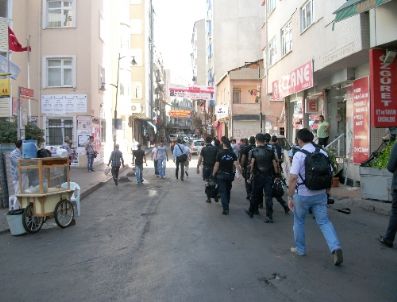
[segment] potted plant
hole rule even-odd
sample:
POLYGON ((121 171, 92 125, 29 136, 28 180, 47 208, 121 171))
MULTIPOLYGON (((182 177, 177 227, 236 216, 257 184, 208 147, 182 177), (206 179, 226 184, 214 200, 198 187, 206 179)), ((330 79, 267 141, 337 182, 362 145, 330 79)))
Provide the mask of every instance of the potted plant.
POLYGON ((392 174, 386 168, 390 155, 392 147, 396 141, 392 140, 390 141, 384 141, 377 151, 372 154, 369 160, 360 165, 360 182, 362 197, 366 199, 371 199, 392 202, 391 190, 392 174))
POLYGON ((334 149, 329 149, 328 151, 327 149, 329 159, 333 170, 333 174, 332 187, 338 187, 340 184, 340 180, 338 175, 339 175, 342 170, 342 168, 340 164, 337 161, 336 153, 334 149))

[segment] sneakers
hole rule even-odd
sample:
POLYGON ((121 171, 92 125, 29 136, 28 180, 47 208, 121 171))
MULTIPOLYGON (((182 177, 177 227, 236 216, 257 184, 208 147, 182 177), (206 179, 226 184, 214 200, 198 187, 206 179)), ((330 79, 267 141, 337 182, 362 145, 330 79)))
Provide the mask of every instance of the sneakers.
POLYGON ((383 245, 387 247, 391 248, 393 247, 393 243, 388 241, 382 236, 381 235, 378 239, 379 242, 383 245))
POLYGON ((343 256, 342 249, 339 248, 339 249, 334 250, 332 253, 333 258, 333 262, 335 266, 338 266, 343 263, 343 256))
POLYGON ((290 250, 292 254, 299 256, 305 256, 305 254, 298 253, 297 248, 295 247, 291 247, 290 250))
POLYGON ((267 223, 273 223, 274 222, 272 218, 271 217, 267 217, 266 215, 265 220, 264 222, 267 223))
POLYGON ((229 215, 229 210, 228 209, 224 209, 222 212, 222 215, 229 215))

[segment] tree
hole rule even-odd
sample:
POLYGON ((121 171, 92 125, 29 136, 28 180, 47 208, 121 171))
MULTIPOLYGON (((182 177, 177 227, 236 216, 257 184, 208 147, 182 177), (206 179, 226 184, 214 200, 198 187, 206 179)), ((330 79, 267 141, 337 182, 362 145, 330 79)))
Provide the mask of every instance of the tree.
POLYGON ((25 139, 37 140, 37 145, 39 146, 45 141, 44 138, 44 131, 35 124, 33 123, 28 123, 25 127, 25 139))
POLYGON ((11 121, 7 119, 0 119, 0 143, 15 143, 17 140, 17 125, 15 121, 11 121))

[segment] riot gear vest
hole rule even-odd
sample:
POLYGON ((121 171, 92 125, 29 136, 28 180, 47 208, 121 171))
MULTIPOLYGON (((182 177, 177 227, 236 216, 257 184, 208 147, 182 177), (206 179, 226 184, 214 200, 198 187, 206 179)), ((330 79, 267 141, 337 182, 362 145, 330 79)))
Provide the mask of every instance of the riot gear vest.
POLYGON ((260 174, 273 175, 274 173, 273 160, 275 160, 275 156, 274 151, 273 149, 267 146, 258 146, 252 150, 252 154, 251 157, 255 159, 254 168, 254 174, 260 174))

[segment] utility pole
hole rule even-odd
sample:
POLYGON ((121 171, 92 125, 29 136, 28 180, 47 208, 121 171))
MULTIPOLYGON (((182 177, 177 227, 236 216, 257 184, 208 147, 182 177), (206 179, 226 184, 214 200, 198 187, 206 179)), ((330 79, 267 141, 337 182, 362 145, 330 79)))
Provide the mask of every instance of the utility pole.
POLYGON ((150 112, 149 116, 151 120, 152 123, 153 121, 153 106, 154 102, 153 101, 153 73, 154 53, 154 31, 153 24, 154 26, 153 11, 153 1, 151 0, 149 2, 150 11, 149 16, 150 31, 149 42, 149 78, 150 76, 149 83, 150 87, 149 92, 150 112))

